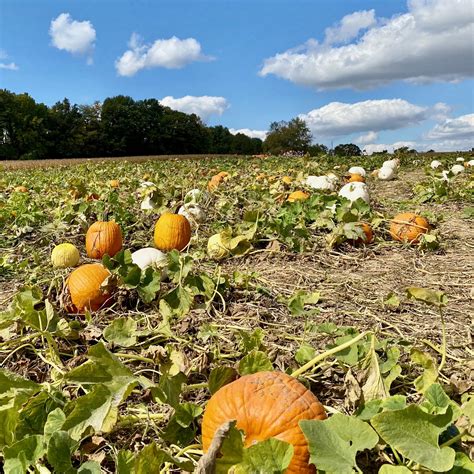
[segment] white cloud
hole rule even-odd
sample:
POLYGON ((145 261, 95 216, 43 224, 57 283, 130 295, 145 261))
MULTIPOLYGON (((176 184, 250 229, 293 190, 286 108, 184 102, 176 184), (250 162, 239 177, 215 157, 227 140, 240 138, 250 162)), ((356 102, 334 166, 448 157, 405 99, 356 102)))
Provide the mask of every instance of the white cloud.
POLYGON ((359 136, 355 141, 355 143, 363 144, 370 143, 378 139, 378 135, 375 131, 370 131, 367 133, 359 136))
POLYGON ((449 116, 449 115, 452 111, 452 107, 447 104, 442 102, 437 102, 432 108, 432 118, 438 121, 446 120, 449 116))
POLYGON ((327 39, 333 37, 333 41, 347 40, 362 25, 370 24, 369 28, 360 39, 341 46, 331 46, 327 42, 320 44, 317 40, 311 39, 301 46, 286 51, 266 59, 259 73, 262 76, 272 74, 299 84, 323 89, 336 88, 346 88, 365 89, 398 80, 406 80, 414 82, 457 81, 474 75, 473 57, 474 53, 473 31, 474 19, 474 10, 471 0, 409 0, 407 13, 394 16, 387 20, 380 19, 375 24, 371 23, 370 16, 366 14, 366 22, 358 22, 357 17, 351 18, 352 28, 344 28, 344 18, 339 27, 327 30, 327 39))
POLYGON ((238 129, 230 128, 229 131, 234 135, 238 134, 239 133, 249 136, 251 138, 258 138, 264 141, 268 133, 267 131, 257 130, 247 129, 249 128, 238 129))
POLYGON ((372 26, 376 23, 375 14, 374 10, 367 11, 358 11, 343 17, 339 24, 325 30, 325 43, 330 44, 344 43, 358 36, 360 31, 372 26))
POLYGON ((50 26, 49 33, 52 39, 52 44, 57 48, 75 54, 88 56, 88 63, 92 63, 92 53, 95 45, 96 35, 95 29, 90 21, 77 21, 72 19, 69 13, 61 13, 57 18, 52 20, 50 26))
POLYGON ((316 140, 320 137, 334 137, 369 131, 374 132, 385 130, 395 130, 424 120, 427 116, 428 109, 410 103, 401 99, 385 99, 381 100, 369 100, 352 104, 333 102, 304 114, 298 116, 305 121, 312 132, 316 140))
POLYGON ((400 141, 392 144, 368 144, 363 147, 364 152, 369 155, 373 154, 375 152, 381 152, 385 150, 392 154, 394 150, 402 147, 417 148, 417 143, 413 141, 400 141))
POLYGON ((469 139, 474 143, 474 114, 468 114, 455 118, 447 119, 442 123, 438 124, 431 130, 427 133, 426 138, 433 140, 460 140, 469 139))
MULTIPOLYGON (((10 70, 14 71, 19 69, 19 67, 13 62, 5 63, 7 62, 0 62, 0 69, 10 70)), ((1 49, 0 50, 0 60, 4 60, 8 59, 8 55, 5 50, 1 49)))
POLYGON ((139 34, 133 33, 129 42, 129 49, 116 61, 115 65, 119 75, 124 76, 132 76, 142 69, 146 68, 161 67, 169 69, 180 69, 192 62, 212 60, 212 57, 206 56, 202 53, 200 44, 196 39, 192 38, 180 39, 175 36, 168 39, 158 39, 152 44, 144 44, 139 34))
POLYGON ((180 98, 175 98, 172 96, 167 96, 160 100, 161 104, 175 110, 191 114, 192 112, 202 118, 201 119, 205 121, 212 115, 221 115, 230 106, 224 97, 208 96, 192 96, 188 95, 180 98))

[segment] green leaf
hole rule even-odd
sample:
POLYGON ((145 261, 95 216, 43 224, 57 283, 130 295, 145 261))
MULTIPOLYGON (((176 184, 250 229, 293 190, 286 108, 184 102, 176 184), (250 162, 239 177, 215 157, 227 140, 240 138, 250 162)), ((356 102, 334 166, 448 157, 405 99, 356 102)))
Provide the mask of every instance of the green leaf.
POLYGON ((413 348, 410 353, 410 356, 413 363, 420 364, 424 369, 423 373, 418 377, 414 381, 414 385, 418 392, 423 393, 434 383, 436 382, 438 377, 438 373, 436 363, 432 357, 427 353, 420 351, 419 349, 413 348))
POLYGON ((192 294, 190 292, 186 287, 178 286, 165 295, 163 299, 168 305, 172 316, 181 317, 185 316, 190 310, 193 304, 194 299, 192 294))
POLYGON ((136 344, 137 340, 136 331, 137 333, 137 325, 136 321, 131 318, 118 318, 113 321, 110 325, 105 328, 103 333, 106 340, 120 346, 126 347, 130 347, 136 344))
POLYGON ((412 472, 411 470, 404 466, 396 466, 388 464, 383 464, 385 465, 382 465, 378 472, 378 474, 411 474, 412 472))
POLYGON ((77 474, 101 474, 102 471, 99 463, 95 461, 87 461, 81 465, 77 471, 77 474))
POLYGON ((167 373, 163 373, 159 380, 158 386, 151 389, 151 393, 154 398, 173 407, 177 407, 179 404, 179 398, 182 391, 182 386, 186 381, 186 377, 184 373, 181 372, 173 376, 169 376, 167 373))
POLYGON ((429 469, 437 471, 447 471, 453 466, 455 454, 454 450, 449 447, 439 448, 438 437, 450 422, 451 418, 451 413, 436 416, 428 414, 416 405, 411 405, 402 410, 382 412, 371 419, 371 423, 383 440, 407 458, 421 464, 429 469))
POLYGON ((76 446, 76 442, 71 438, 67 432, 63 431, 56 431, 51 437, 49 441, 47 455, 49 464, 54 468, 54 472, 58 472, 66 474, 72 474, 76 472, 71 463, 71 455, 76 446))
POLYGON ((474 463, 465 453, 461 452, 456 452, 455 460, 453 468, 449 472, 449 474, 472 474, 474 471, 474 463))
POLYGON ((43 436, 39 435, 33 435, 22 439, 10 446, 4 448, 3 452, 5 465, 4 466, 5 472, 8 473, 17 470, 20 465, 25 469, 21 472, 26 472, 27 468, 33 465, 45 454, 46 450, 44 443, 43 436))
POLYGON ((230 367, 223 366, 219 366, 211 370, 208 384, 210 393, 213 394, 217 392, 220 388, 229 383, 233 381, 237 378, 237 372, 234 368, 230 367))
POLYGON ((290 297, 287 303, 289 309, 292 315, 299 316, 303 314, 305 310, 305 305, 313 305, 318 303, 320 299, 320 292, 313 292, 309 293, 303 290, 299 290, 291 297, 290 297))
POLYGON ((72 410, 66 419, 61 429, 67 432, 71 438, 78 441, 91 427, 94 432, 108 432, 116 421, 117 415, 115 408, 121 401, 121 399, 113 399, 110 391, 105 385, 95 385, 90 392, 76 399, 68 404, 67 408, 72 410))
POLYGON ((117 474, 134 474, 133 470, 135 461, 135 455, 132 451, 126 450, 120 450, 117 454, 115 465, 115 469, 117 474))
POLYGON ((341 474, 352 473, 356 465, 356 456, 357 452, 373 448, 377 443, 379 438, 375 431, 366 423, 356 418, 340 414, 335 414, 327 420, 303 420, 298 423, 308 441, 310 456, 310 462, 317 465, 318 469, 327 473, 341 474))
POLYGON ((429 305, 433 305, 439 307, 446 305, 448 301, 445 293, 441 291, 437 291, 429 289, 415 287, 411 287, 406 289, 408 297, 421 301, 429 305))
POLYGON ((451 403, 450 398, 446 394, 441 386, 437 383, 431 385, 424 393, 424 400, 420 406, 426 411, 431 414, 444 414, 447 410, 451 403))
POLYGON ((161 287, 161 272, 158 271, 151 267, 147 267, 144 272, 142 270, 142 277, 139 286, 137 287, 137 291, 141 300, 147 304, 154 300, 159 292, 161 287))
POLYGON ((308 344, 304 343, 303 342, 297 351, 295 355, 295 359, 298 363, 298 364, 302 365, 313 359, 316 355, 316 352, 314 348, 308 344))
POLYGON ((64 413, 60 408, 56 408, 56 409, 50 412, 44 425, 44 438, 47 443, 51 437, 55 432, 60 430, 64 423, 66 419, 66 415, 64 413))
MULTIPOLYGON (((359 344, 352 344, 351 346, 338 352, 334 354, 337 359, 341 362, 353 366, 359 362, 359 344)), ((335 347, 349 341, 356 336, 352 334, 348 334, 348 335, 336 338, 335 344, 329 344, 328 349, 335 347)))
POLYGON ((224 440, 220 450, 221 457, 216 459, 216 474, 228 474, 233 466, 241 462, 243 457, 243 432, 239 430, 235 427, 236 422, 234 420, 231 424, 230 430, 224 440))
POLYGON ((364 400, 368 401, 376 399, 383 399, 387 398, 389 394, 386 389, 384 381, 381 375, 377 354, 375 350, 375 336, 372 336, 372 344, 366 357, 362 362, 362 366, 364 383, 361 388, 364 396, 364 400))
POLYGON ((247 448, 244 448, 242 453, 243 457, 241 462, 234 466, 233 472, 236 474, 259 473, 264 474, 266 473, 283 474, 289 465, 293 456, 294 449, 292 445, 286 442, 273 438, 271 438, 252 445, 247 448))
POLYGON ((193 403, 189 402, 184 403, 179 405, 175 408, 175 418, 177 423, 183 427, 189 427, 193 421, 202 414, 203 408, 193 403))
POLYGON ((158 448, 156 444, 153 442, 141 450, 135 458, 134 467, 134 474, 154 474, 159 473, 165 462, 172 462, 173 460, 169 454, 158 448))
POLYGON ((266 353, 259 351, 252 351, 240 360, 238 372, 242 375, 252 374, 258 372, 272 370, 273 368, 272 364, 266 353))
POLYGON ((245 355, 253 350, 259 350, 262 345, 264 337, 264 333, 261 328, 257 328, 252 332, 241 330, 239 332, 240 339, 239 346, 240 349, 245 355))
POLYGON ((392 309, 397 309, 400 305, 400 299, 395 293, 391 292, 392 293, 389 293, 384 301, 384 305, 385 305, 392 309))

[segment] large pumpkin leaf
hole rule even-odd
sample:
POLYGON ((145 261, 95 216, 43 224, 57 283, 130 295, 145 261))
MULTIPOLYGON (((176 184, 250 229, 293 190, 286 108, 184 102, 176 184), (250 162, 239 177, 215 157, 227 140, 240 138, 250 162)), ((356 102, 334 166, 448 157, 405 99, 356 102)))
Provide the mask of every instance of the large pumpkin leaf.
POLYGON ((259 351, 254 350, 241 359, 239 366, 239 373, 242 375, 252 374, 258 372, 272 370, 273 367, 271 362, 266 353, 259 351))
POLYGON ((393 411, 387 411, 379 414, 372 418, 371 423, 383 440, 407 458, 436 471, 447 471, 454 465, 455 451, 449 447, 440 447, 438 443, 439 436, 452 421, 452 409, 448 408, 447 412, 442 415, 430 415, 417 406, 412 405, 404 409, 393 411))
POLYGON ((356 466, 356 454, 360 451, 373 448, 378 442, 378 434, 367 424, 359 419, 340 414, 336 414, 326 420, 301 420, 299 424, 308 442, 311 463, 315 464, 318 469, 329 474, 351 474, 356 466))
POLYGON ((46 451, 43 436, 39 435, 32 435, 24 438, 3 450, 4 462, 4 469, 6 473, 26 472, 29 467, 33 465, 43 456, 46 451))
POLYGON ((233 367, 218 366, 211 371, 208 384, 210 393, 213 394, 219 390, 220 388, 236 379, 237 377, 237 372, 233 367))
POLYGON ((137 331, 137 325, 136 321, 131 318, 116 318, 110 325, 105 328, 103 333, 106 340, 120 346, 127 347, 131 347, 136 343, 137 339, 136 333, 137 331))

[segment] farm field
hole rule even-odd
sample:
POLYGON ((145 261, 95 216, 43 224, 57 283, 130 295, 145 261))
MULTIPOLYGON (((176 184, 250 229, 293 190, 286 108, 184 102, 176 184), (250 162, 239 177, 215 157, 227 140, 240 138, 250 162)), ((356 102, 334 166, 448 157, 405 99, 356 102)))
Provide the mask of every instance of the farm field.
MULTIPOLYGON (((370 174, 391 156, 288 158, 222 157, 192 160, 89 161, 73 165, 3 170, 0 179, 0 456, 6 472, 156 473, 163 472, 241 472, 317 472, 350 473, 473 472, 474 368, 472 344, 472 319, 474 312, 474 166, 458 174, 448 173, 460 154, 438 154, 442 166, 431 169, 432 155, 401 155, 395 180, 383 181, 370 174), (230 383, 243 377, 273 377, 278 373, 289 374, 316 396, 330 418, 300 422, 305 449, 285 434, 284 414, 272 413, 277 397, 270 389, 258 408, 251 405, 252 381, 245 387, 242 405, 237 408, 230 383), (71 242, 80 252, 79 265, 101 262, 107 277, 99 290, 107 294, 95 310, 79 308, 68 279, 74 268, 55 268, 50 261, 54 246, 71 242), (132 253, 154 246, 154 227, 160 216, 184 208, 191 227, 191 241, 145 268, 133 263, 132 253), (203 422, 209 400, 217 394, 217 414, 231 412, 249 420, 253 411, 266 413, 259 428, 267 433, 246 442, 237 416, 237 426, 225 424, 208 451, 214 432, 207 433, 203 450, 203 422), (86 233, 95 221, 116 221, 124 242, 116 255, 93 259, 86 253, 86 233), (412 242, 395 241, 389 231, 393 217, 410 211, 427 219, 431 228, 412 242), (338 195, 350 166, 364 166, 370 199, 352 201, 338 195), (318 191, 308 184, 307 176, 323 176, 335 172, 334 190, 318 191), (294 191, 304 191, 303 199, 287 200, 294 191), (373 239, 365 232, 362 223, 370 225, 373 239)), ((297 400, 288 406, 293 418, 301 420, 297 400)), ((157 230, 159 236, 177 231, 174 223, 157 230)), ((466 163, 473 158, 463 154, 466 163)))

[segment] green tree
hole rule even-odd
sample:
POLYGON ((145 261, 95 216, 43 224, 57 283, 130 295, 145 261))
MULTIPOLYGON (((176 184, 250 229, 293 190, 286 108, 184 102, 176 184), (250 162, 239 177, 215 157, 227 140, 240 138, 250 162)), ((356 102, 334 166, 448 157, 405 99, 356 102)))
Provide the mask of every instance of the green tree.
POLYGON ((360 148, 356 145, 351 143, 349 144, 341 144, 336 146, 334 150, 334 153, 338 156, 361 156, 362 153, 360 148))
POLYGON ((328 147, 323 144, 313 144, 308 147, 308 153, 312 156, 316 156, 326 154, 328 153, 328 147))
POLYGON ((271 153, 276 155, 291 151, 307 153, 307 152, 312 140, 312 135, 306 123, 301 118, 295 118, 288 122, 283 121, 271 123, 269 132, 263 145, 264 151, 271 153))

